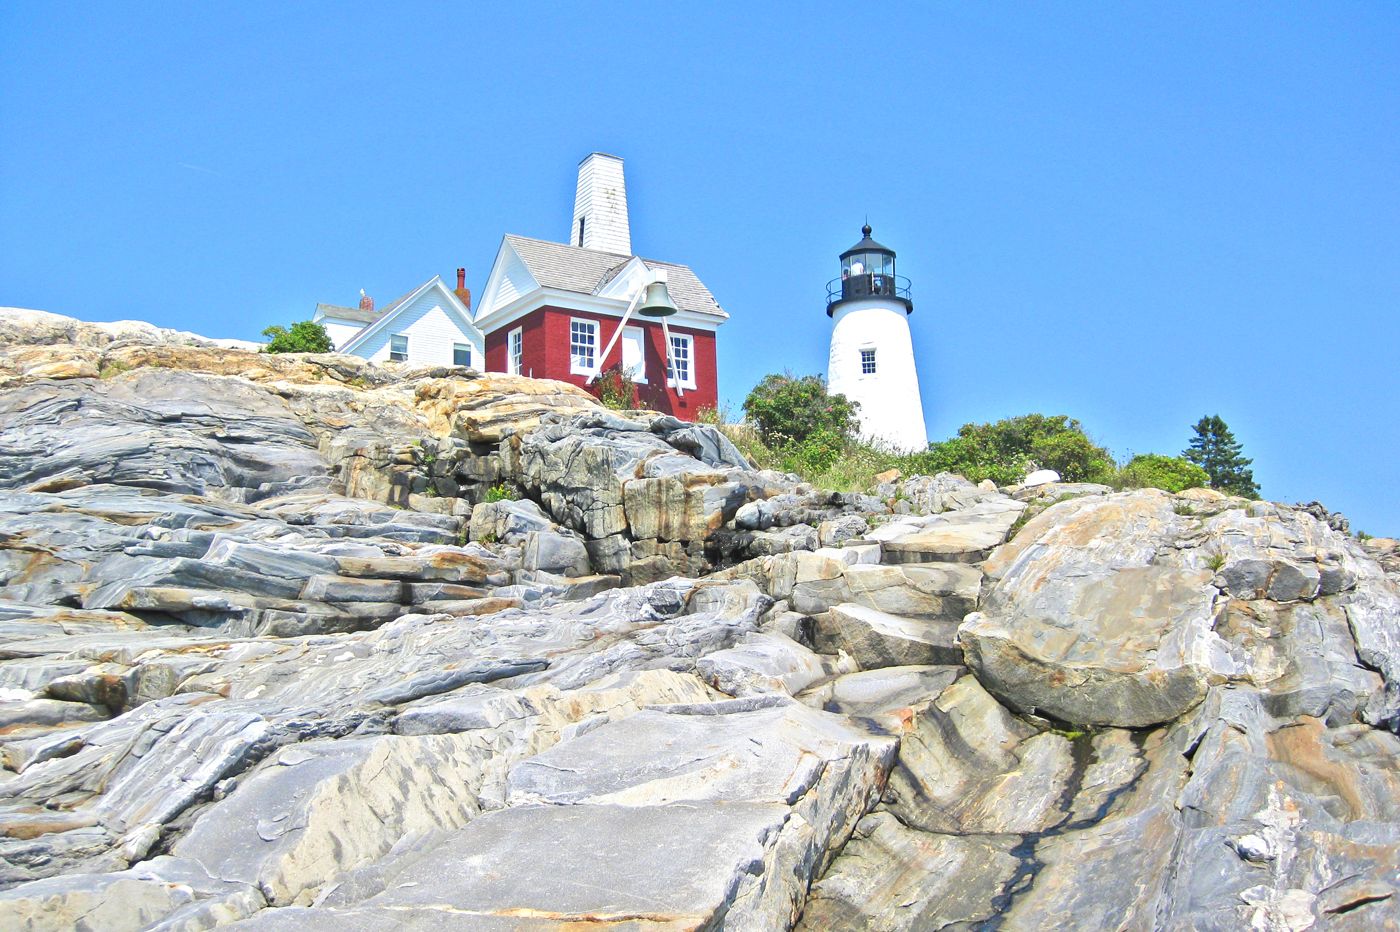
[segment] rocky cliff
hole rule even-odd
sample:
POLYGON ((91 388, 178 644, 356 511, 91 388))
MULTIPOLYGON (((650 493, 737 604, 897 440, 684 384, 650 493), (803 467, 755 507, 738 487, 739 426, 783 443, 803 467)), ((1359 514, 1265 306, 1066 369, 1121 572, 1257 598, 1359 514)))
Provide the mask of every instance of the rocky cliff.
POLYGON ((1394 541, 1356 542, 1315 512, 1194 491, 1178 495, 1062 485, 997 491, 945 476, 912 478, 855 496, 812 489, 793 477, 753 470, 718 430, 658 416, 617 417, 569 385, 457 369, 395 370, 340 356, 260 356, 140 324, 90 325, 36 312, 3 311, 0 330, 0 927, 22 929, 544 929, 1252 928, 1273 930, 1397 928, 1400 898, 1400 599, 1394 541))

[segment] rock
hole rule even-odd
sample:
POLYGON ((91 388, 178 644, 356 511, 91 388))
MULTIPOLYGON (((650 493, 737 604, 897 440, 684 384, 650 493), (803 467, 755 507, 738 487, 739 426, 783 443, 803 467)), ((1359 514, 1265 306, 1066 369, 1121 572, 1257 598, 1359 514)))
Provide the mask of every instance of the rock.
POLYGON ((1058 483, 1061 478, 1058 472, 1048 469, 1041 469, 1030 472, 1021 483, 1022 487, 1032 488, 1052 483, 1058 483))
POLYGON ((869 529, 868 521, 860 515, 849 515, 822 522, 818 528, 819 544, 823 547, 840 547, 849 541, 863 538, 869 529))
POLYGON ((957 622, 924 620, 897 616, 853 603, 843 603, 833 607, 817 624, 815 639, 817 649, 827 653, 843 652, 850 655, 862 671, 884 667, 926 664, 956 664, 962 661, 962 649, 955 645, 957 622))
POLYGON ((589 575, 589 554, 582 541, 574 537, 551 532, 530 531, 526 536, 523 559, 523 569, 541 571, 569 577, 577 577, 589 575))
POLYGON ((697 663, 697 671, 703 680, 718 691, 737 697, 765 693, 796 694, 818 680, 834 675, 852 672, 856 664, 843 655, 835 658, 821 657, 788 636, 771 632, 760 632, 744 636, 734 647, 707 655, 697 663))
POLYGON ((838 604, 854 603, 893 615, 958 622, 976 606, 982 574, 974 568, 955 564, 918 566, 880 566, 829 562, 823 563, 804 562, 799 564, 791 592, 794 609, 805 614, 816 614, 838 604), (828 572, 837 574, 823 579, 828 572))
POLYGON ((966 672, 964 667, 958 666, 921 665, 884 668, 845 674, 811 689, 799 697, 803 702, 830 711, 857 717, 899 716, 912 705, 935 697, 966 672))
POLYGON ((1137 492, 1068 501, 1045 510, 984 567, 992 584, 979 612, 969 615, 959 632, 968 664, 989 689, 1018 709, 1049 715, 1072 723, 1143 727, 1182 715, 1203 698, 1208 685, 1237 670, 1226 645, 1214 631, 1220 606, 1209 572, 1153 563, 1157 549, 1178 524, 1166 494, 1137 492))
POLYGON ((1008 836, 957 836, 922 833, 905 827, 889 813, 877 812, 863 818, 848 845, 823 878, 814 885, 798 930, 877 929, 897 932, 947 928, 960 923, 979 923, 995 917, 997 900, 1003 887, 1017 870, 1018 861, 1008 853, 1013 841, 1008 836))
POLYGON ((746 503, 737 510, 734 517, 735 526, 742 529, 759 531, 768 529, 773 523, 773 507, 766 501, 761 500, 746 503))
POLYGON ((1005 541, 1012 527, 1025 509, 1025 505, 1010 499, 983 501, 965 510, 945 513, 923 523, 919 529, 905 535, 883 538, 883 561, 889 563, 915 563, 938 562, 977 563, 985 559, 992 549, 1005 541))

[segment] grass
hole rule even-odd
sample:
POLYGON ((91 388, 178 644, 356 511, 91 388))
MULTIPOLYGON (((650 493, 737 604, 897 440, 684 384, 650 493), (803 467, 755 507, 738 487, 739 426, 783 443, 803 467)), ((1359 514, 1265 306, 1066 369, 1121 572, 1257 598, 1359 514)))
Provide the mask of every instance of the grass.
POLYGON ((1224 566, 1227 561, 1226 556, 1220 552, 1216 552, 1211 554, 1207 561, 1207 566, 1214 572, 1218 572, 1224 566))
POLYGON ((515 500, 517 497, 508 485, 502 483, 488 489, 483 501, 489 503, 515 500))
POLYGON ((916 465, 916 457, 882 450, 862 444, 852 444, 840 455, 828 463, 814 461, 799 448, 773 449, 763 443, 752 428, 742 424, 719 424, 719 428, 757 468, 797 474, 802 480, 819 488, 845 492, 867 492, 875 486, 875 476, 892 468, 899 469, 907 476, 925 472, 916 465))
POLYGON ((104 362, 99 369, 99 378, 104 379, 108 379, 132 370, 133 367, 125 363, 113 360, 104 362))

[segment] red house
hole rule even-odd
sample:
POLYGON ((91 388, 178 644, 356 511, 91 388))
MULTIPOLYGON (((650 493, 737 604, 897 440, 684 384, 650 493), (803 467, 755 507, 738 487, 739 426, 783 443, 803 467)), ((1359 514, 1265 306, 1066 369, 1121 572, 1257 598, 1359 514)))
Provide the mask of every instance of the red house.
POLYGON ((571 243, 563 244, 512 235, 505 235, 477 307, 475 323, 485 336, 486 369, 587 385, 598 373, 620 363, 637 383, 642 405, 692 421, 701 409, 717 405, 716 329, 729 317, 688 266, 641 258, 632 254, 621 158, 593 152, 580 165, 571 243), (669 359, 661 322, 634 313, 617 333, 623 317, 646 283, 663 276, 677 312, 666 319, 671 341, 669 359))

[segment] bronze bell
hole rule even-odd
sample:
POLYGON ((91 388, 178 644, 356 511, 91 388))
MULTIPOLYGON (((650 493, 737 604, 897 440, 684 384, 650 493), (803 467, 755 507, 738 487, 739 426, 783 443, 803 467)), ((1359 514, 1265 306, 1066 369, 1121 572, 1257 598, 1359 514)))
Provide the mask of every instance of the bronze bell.
POLYGON ((670 297, 666 282, 662 281, 655 281, 646 285, 644 294, 637 311, 640 316, 651 318, 663 318, 671 316, 677 313, 677 308, 670 297))

